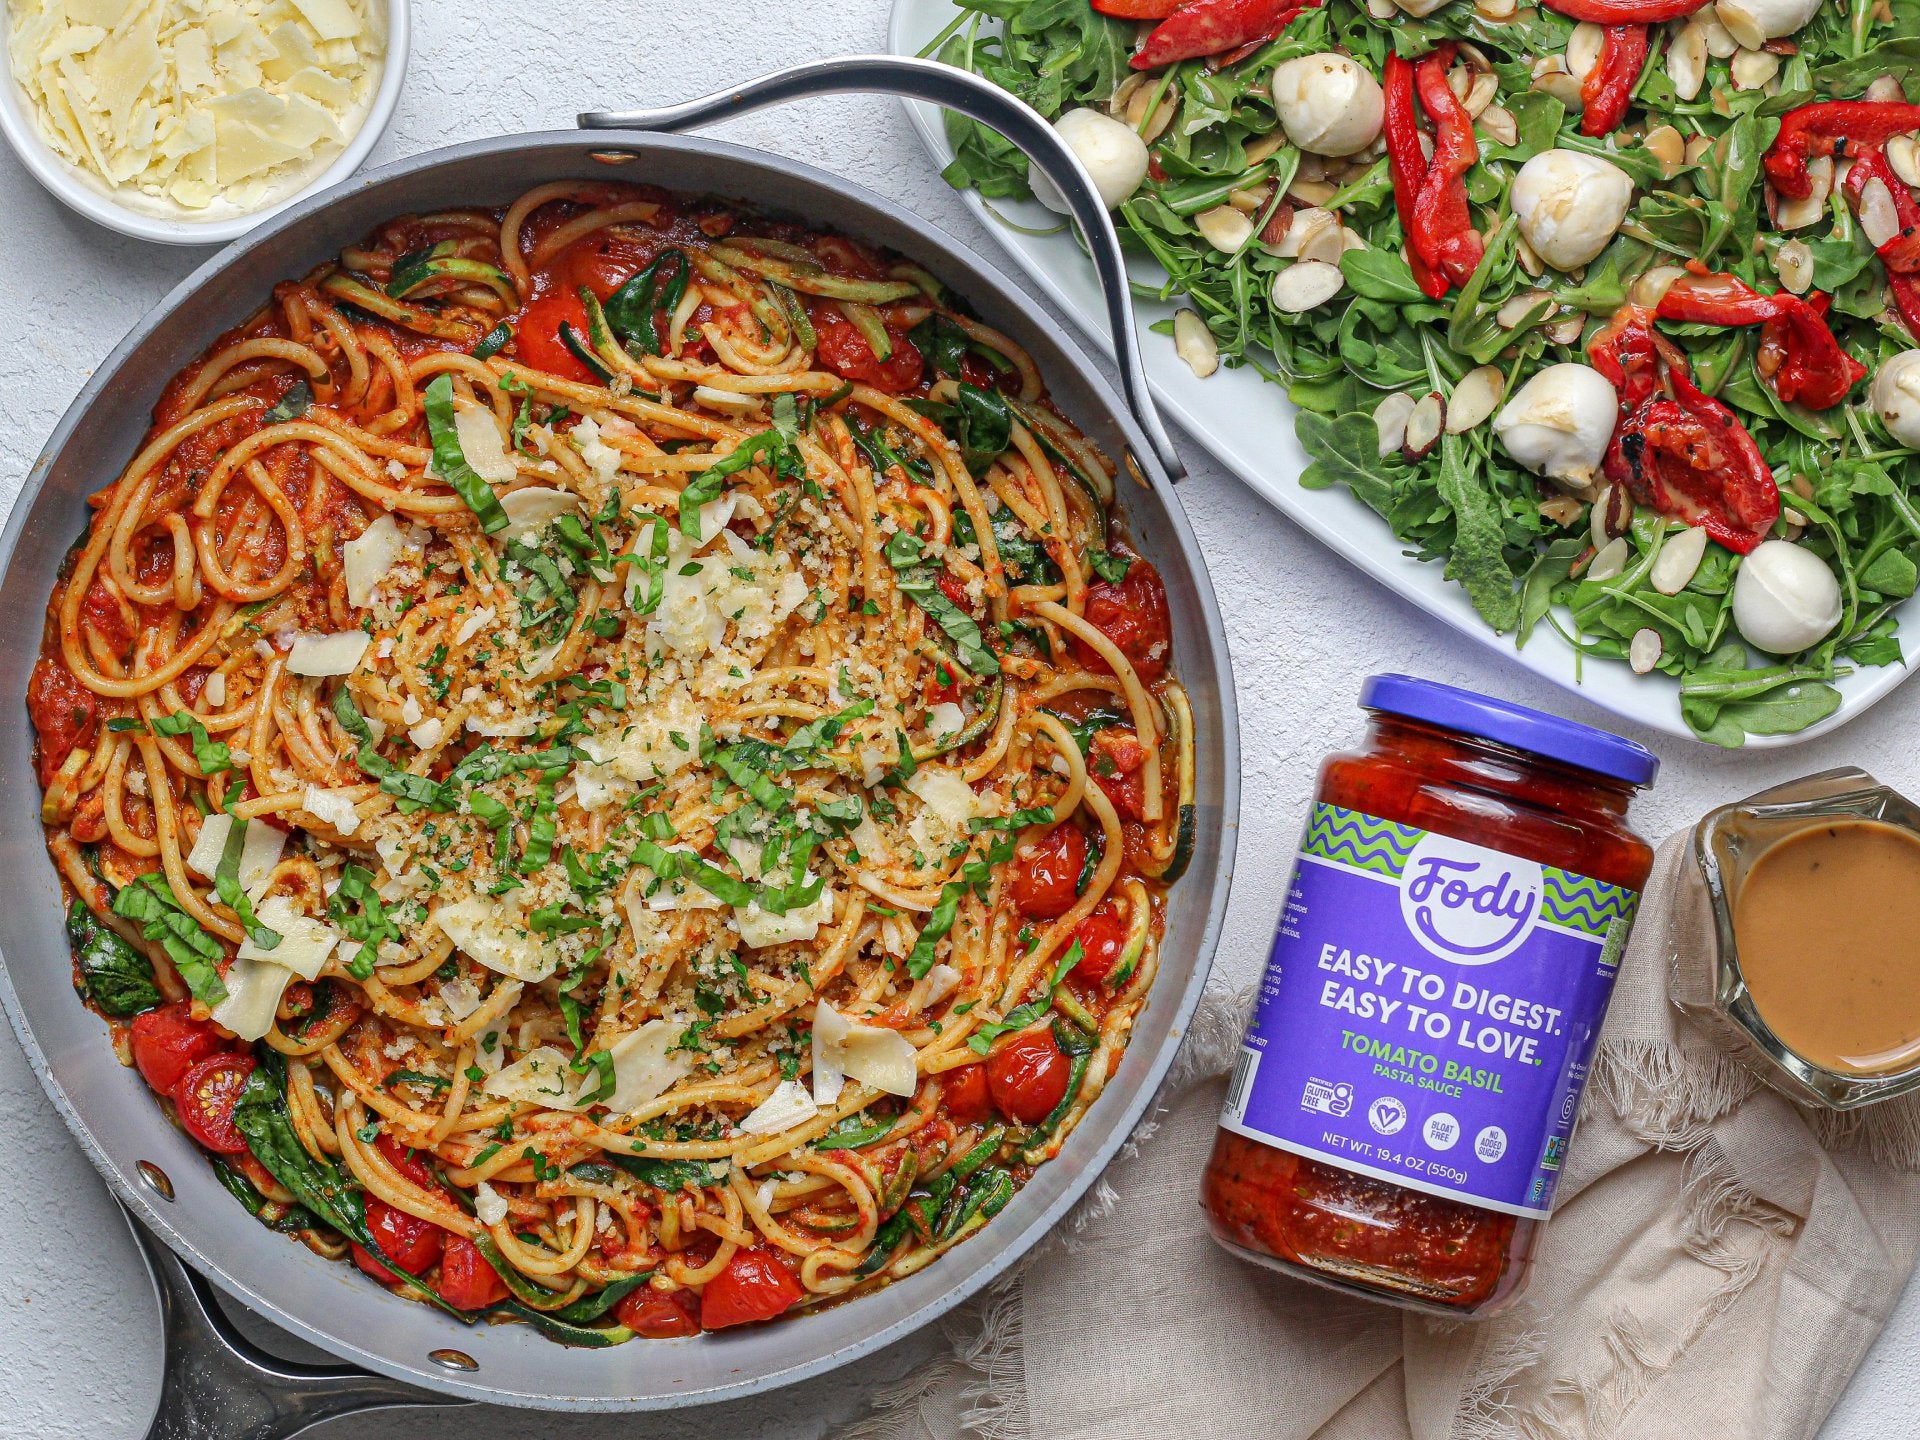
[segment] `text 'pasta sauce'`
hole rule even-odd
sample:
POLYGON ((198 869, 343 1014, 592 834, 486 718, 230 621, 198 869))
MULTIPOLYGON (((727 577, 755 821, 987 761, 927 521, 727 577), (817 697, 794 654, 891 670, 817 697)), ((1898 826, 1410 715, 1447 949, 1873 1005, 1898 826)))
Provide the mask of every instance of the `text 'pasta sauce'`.
POLYGON ((1786 1046, 1811 1063, 1844 1073, 1871 1074, 1904 1067, 1920 1057, 1920 839, 1876 820, 1824 823, 1784 838, 1762 854, 1741 884, 1733 907, 1735 936, 1743 977, 1762 1018, 1786 1046))

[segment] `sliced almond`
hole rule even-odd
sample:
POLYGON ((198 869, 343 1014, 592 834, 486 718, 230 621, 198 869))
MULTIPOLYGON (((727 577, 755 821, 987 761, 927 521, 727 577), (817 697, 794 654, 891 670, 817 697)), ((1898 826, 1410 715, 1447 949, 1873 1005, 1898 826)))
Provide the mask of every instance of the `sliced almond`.
POLYGON ((1248 141, 1245 146, 1245 153, 1249 164, 1258 164, 1271 157, 1287 144, 1287 138, 1283 129, 1277 129, 1248 141))
POLYGON ((1896 75, 1883 74, 1872 81, 1864 95, 1868 101, 1877 103, 1902 102, 1906 99, 1902 83, 1896 75))
POLYGON ((1606 32, 1602 26, 1582 21, 1573 28, 1565 53, 1566 68, 1573 78, 1583 83, 1599 62, 1605 42, 1606 32))
POLYGON ((1517 9, 1517 0, 1475 0, 1475 9, 1483 18, 1498 23, 1512 18, 1517 9))
POLYGON ((1368 13, 1373 19, 1381 21, 1389 20, 1399 13, 1398 8, 1391 0, 1367 0, 1366 8, 1368 13))
POLYGON ((1665 67, 1676 94, 1681 100, 1690 101, 1697 97, 1704 82, 1708 53, 1705 29, 1690 20, 1670 42, 1665 60, 1665 67))
POLYGON ((1347 239, 1348 232, 1326 211, 1329 215, 1330 223, 1318 227, 1302 242, 1298 252, 1298 259, 1336 264, 1348 248, 1347 239))
POLYGON ((1172 123, 1177 109, 1177 87, 1168 86, 1161 97, 1149 122, 1146 108, 1159 88, 1157 76, 1140 76, 1140 83, 1126 99, 1124 117, 1129 125, 1140 133, 1142 139, 1149 145, 1162 136, 1172 123))
POLYGON ((1477 118, 1483 114, 1498 93, 1499 83, 1497 75, 1489 71, 1476 74, 1467 95, 1463 99, 1463 106, 1471 116, 1477 118))
POLYGON ((1730 71, 1736 88, 1742 90, 1755 90, 1763 88, 1778 75, 1782 62, 1779 56, 1766 51, 1741 49, 1731 60, 1730 71))
POLYGON ((1431 392, 1415 403, 1406 420, 1402 452, 1409 461, 1418 461, 1430 452, 1439 439, 1445 425, 1446 406, 1442 396, 1437 392, 1431 392))
POLYGON ((1686 149, 1685 138, 1673 125, 1661 125, 1648 132, 1643 141, 1645 149, 1660 161, 1664 177, 1671 178, 1686 164, 1686 149))
POLYGON ((1901 227, 1894 199, 1886 183, 1878 178, 1872 178, 1861 188, 1858 201, 1859 216, 1862 230, 1869 242, 1876 250, 1885 245, 1900 233, 1901 227))
POLYGON ((1496 324, 1503 329, 1512 329, 1519 325, 1544 302, 1550 302, 1552 298, 1549 292, 1531 289, 1518 292, 1501 305, 1495 314, 1496 324))
POLYGON ((1377 429, 1379 442, 1378 455, 1383 458, 1402 450, 1406 437, 1408 421, 1416 405, 1414 398, 1406 392, 1394 392, 1387 395, 1376 407, 1373 417, 1377 429))
POLYGON ((1218 343, 1205 323, 1194 310, 1182 308, 1175 313, 1173 324, 1175 351, 1198 378, 1207 378, 1216 372, 1219 366, 1218 343))
POLYGON ((1711 136, 1701 134, 1689 137, 1686 143, 1685 152, 1686 164, 1699 164, 1712 149, 1714 142, 1711 136))
POLYGON ((1469 65, 1456 64, 1449 71, 1447 77, 1449 87, 1458 101, 1464 102, 1474 80, 1474 71, 1469 65))
POLYGON ((1793 240, 1780 245, 1773 256, 1773 267, 1785 288, 1797 295, 1805 295, 1813 282, 1814 258, 1809 247, 1803 241, 1793 240))
POLYGON ((1659 632, 1649 626, 1635 632, 1629 646, 1628 661, 1634 673, 1644 675, 1654 669, 1661 657, 1663 650, 1663 642, 1659 632))
POLYGON ((1886 144, 1885 153, 1891 167, 1902 182, 1910 186, 1920 187, 1920 142, 1911 134, 1893 136, 1886 144))
POLYGON ((1781 197, 1769 187, 1770 213, 1776 228, 1784 231, 1804 228, 1825 218, 1827 202, 1835 182, 1835 164, 1831 158, 1822 156, 1809 161, 1807 168, 1810 188, 1807 196, 1796 199, 1781 197))
POLYGON ((1557 54, 1540 58, 1533 64, 1530 88, 1558 99, 1573 113, 1583 109, 1582 83, 1569 72, 1566 60, 1557 54))
POLYGON ((1502 145, 1515 145, 1518 141, 1519 135, 1516 117, 1506 107, 1490 103, 1477 117, 1477 125, 1489 138, 1502 145))
POLYGON ((1657 307, 1669 289, 1686 272, 1678 265, 1667 264, 1654 266, 1636 278, 1630 287, 1629 296, 1633 303, 1650 309, 1657 307))
POLYGON ((1278 245, 1270 247, 1275 255, 1284 258, 1297 258, 1303 255, 1310 242, 1327 230, 1339 233, 1339 218, 1332 212, 1319 207, 1308 206, 1291 210, 1292 217, 1285 234, 1278 245))
POLYGON ((1228 254, 1235 254, 1252 238, 1254 226, 1248 216, 1230 205, 1220 205, 1192 216, 1193 224, 1203 238, 1218 251, 1228 254))
POLYGON ((1230 192, 1228 198, 1229 205, 1245 214, 1254 215, 1263 210, 1273 193, 1271 184, 1262 186, 1237 189, 1230 192))
POLYGON ((1300 260, 1276 275, 1270 288, 1270 298, 1277 309, 1289 313, 1302 313, 1316 308, 1333 299, 1345 285, 1344 275, 1338 265, 1318 260, 1300 260))
POLYGON ((1343 251, 1367 250, 1368 246, 1367 241, 1355 230, 1349 227, 1342 227, 1343 251))
POLYGON ((1677 595, 1690 584, 1704 557, 1708 536, 1704 528, 1693 526, 1677 534, 1667 537, 1649 572, 1650 583, 1662 595, 1677 595))
POLYGON ((1561 345, 1572 345, 1579 341, 1585 325, 1584 319, 1580 315, 1576 314, 1549 324, 1543 327, 1542 332, 1550 342, 1561 345))
POLYGON ((1593 504, 1589 520, 1589 531, 1592 543, 1598 549, 1602 547, 1619 532, 1609 527, 1609 516, 1612 509, 1612 497, 1618 487, 1610 484, 1603 487, 1593 504))
POLYGON ((1455 387, 1446 407, 1445 428, 1448 433, 1461 434, 1468 432, 1487 420, 1498 406, 1503 396, 1505 380, 1503 372, 1494 365, 1482 365, 1468 372, 1455 387))
POLYGON ((1524 236, 1518 236, 1515 242, 1515 251, 1516 259, 1522 271, 1532 278, 1539 278, 1544 272, 1544 262, 1524 236))
POLYGON ((1563 527, 1573 524, 1579 519, 1585 507, 1585 503, 1575 496, 1565 494, 1556 494, 1538 502, 1538 512, 1551 523, 1563 527))
POLYGON ((1721 59, 1730 59, 1740 48, 1739 43, 1721 20, 1714 6, 1710 3, 1694 15, 1693 21, 1703 32, 1709 55, 1721 59))
POLYGON ((1288 196, 1301 205, 1322 207, 1337 193, 1338 187, 1328 181, 1296 178, 1289 186, 1288 196))
POLYGON ((1616 578, 1624 571, 1630 557, 1630 550, 1626 539, 1622 536, 1614 538, 1598 549, 1586 571, 1585 578, 1594 582, 1602 582, 1616 578))

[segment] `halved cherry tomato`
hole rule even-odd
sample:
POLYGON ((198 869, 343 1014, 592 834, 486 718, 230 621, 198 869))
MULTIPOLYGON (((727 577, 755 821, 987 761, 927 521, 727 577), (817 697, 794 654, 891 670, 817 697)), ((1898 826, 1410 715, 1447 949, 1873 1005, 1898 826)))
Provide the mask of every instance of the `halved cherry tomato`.
POLYGON ((534 368, 585 384, 597 383, 596 377, 574 355, 559 338, 560 327, 565 324, 584 340, 586 327, 584 307, 575 290, 557 287, 530 302, 513 320, 515 351, 520 358, 534 368))
POLYGON ((1073 823, 1061 823, 1040 839, 1020 847, 1015 856, 1010 891, 1015 906, 1028 917, 1053 919, 1071 908, 1077 896, 1079 878, 1084 867, 1088 850, 1085 834, 1073 823))
POLYGON ((49 784, 75 746, 92 738, 98 718, 98 701, 59 660, 44 657, 34 666, 28 688, 28 710, 39 739, 39 777, 43 788, 49 784))
POLYGON ((136 1066, 149 1085, 159 1093, 170 1094, 194 1065, 227 1047, 210 1022, 192 1019, 189 1002, 182 1001, 142 1013, 133 1022, 130 1035, 131 1047, 136 1066))
POLYGON ((172 1092, 179 1118, 189 1135, 208 1149, 223 1155, 235 1155, 247 1151, 247 1142, 234 1125, 234 1110, 256 1062, 252 1056, 229 1051, 208 1056, 189 1068, 172 1092))
POLYGON ((423 1152, 406 1146, 384 1131, 376 1138, 376 1147, 388 1162, 414 1183, 424 1188, 436 1188, 436 1180, 423 1152))
POLYGON ((1132 729, 1115 726, 1094 733, 1089 759, 1089 772, 1123 818, 1136 820, 1141 817, 1144 803, 1144 781, 1142 770, 1148 754, 1132 729))
POLYGON ((900 330, 887 326, 893 349, 887 360, 880 362, 863 334, 833 305, 821 304, 812 308, 812 320, 816 333, 816 356, 821 366, 849 380, 867 384, 889 393, 904 393, 918 388, 925 374, 924 358, 900 330))
POLYGON ((940 573, 937 583, 942 594, 957 607, 964 611, 972 611, 973 602, 967 591, 964 583, 951 571, 943 569, 940 573))
POLYGON ((986 1066, 982 1064, 970 1064, 943 1075, 942 1109, 954 1123, 964 1126, 979 1124, 987 1119, 990 1112, 991 1099, 986 1066))
MULTIPOLYGON (((368 1226, 381 1250, 393 1264, 410 1275, 419 1275, 441 1258, 447 1232, 429 1222, 398 1209, 375 1197, 368 1196, 365 1203, 368 1226)), ((363 1272, 384 1283, 391 1283, 396 1278, 371 1252, 355 1244, 352 1251, 354 1262, 363 1272)))
POLYGON ((1010 1119, 1023 1124, 1038 1124, 1056 1107, 1066 1092, 1071 1063, 1054 1039, 1050 1024, 1019 1032, 1001 1042, 989 1056, 985 1066, 992 1099, 997 1108, 1010 1119))
POLYGON ((506 1298, 508 1291, 504 1282, 472 1241, 460 1236, 449 1235, 445 1240, 437 1289, 442 1299, 457 1310, 470 1311, 486 1309, 506 1298))
MULTIPOLYGON (((1171 630, 1168 603, 1164 585, 1155 568, 1145 560, 1133 559, 1121 583, 1102 582, 1088 588, 1083 615, 1088 623, 1103 632, 1126 657, 1143 683, 1150 683, 1165 672, 1171 656, 1171 630)), ((1081 658, 1096 669, 1108 668, 1090 648, 1076 642, 1081 658)))
POLYGON ((705 1285, 701 1297, 700 1316, 703 1327, 710 1331, 774 1318, 789 1309, 804 1293, 800 1282, 773 1251, 760 1247, 737 1250, 724 1268, 705 1285))
POLYGON ((698 1334, 702 1329, 700 1296, 691 1290, 683 1289, 664 1293, 643 1285, 617 1303, 614 1313, 618 1322, 646 1339, 673 1338, 698 1334))
POLYGON ((1076 978, 1094 985, 1104 981, 1114 968, 1124 950, 1130 927, 1128 917, 1119 903, 1107 898, 1076 928, 1074 937, 1082 947, 1082 957, 1071 973, 1076 978))

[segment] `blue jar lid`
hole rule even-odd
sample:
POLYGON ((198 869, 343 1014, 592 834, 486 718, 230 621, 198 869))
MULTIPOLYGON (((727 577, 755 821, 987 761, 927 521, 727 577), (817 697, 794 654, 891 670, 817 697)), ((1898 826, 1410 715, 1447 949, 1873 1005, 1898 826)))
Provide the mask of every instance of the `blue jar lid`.
POLYGON ((1445 727, 1639 786, 1650 784, 1659 770, 1659 758, 1638 743, 1597 728, 1459 688, 1400 674, 1375 674, 1364 681, 1359 702, 1363 709, 1382 711, 1445 727))

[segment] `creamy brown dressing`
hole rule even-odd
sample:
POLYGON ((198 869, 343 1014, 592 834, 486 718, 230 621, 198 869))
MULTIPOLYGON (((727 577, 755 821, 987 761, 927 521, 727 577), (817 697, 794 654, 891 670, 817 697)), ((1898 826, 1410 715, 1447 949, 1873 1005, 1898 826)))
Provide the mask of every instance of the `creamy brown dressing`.
POLYGON ((1839 1072, 1865 1074, 1903 1068, 1920 1058, 1920 841, 1905 831, 1873 820, 1828 822, 1788 836, 1765 851, 1748 872, 1732 907, 1741 972, 1761 1016, 1785 1045, 1811 1063, 1839 1072))

